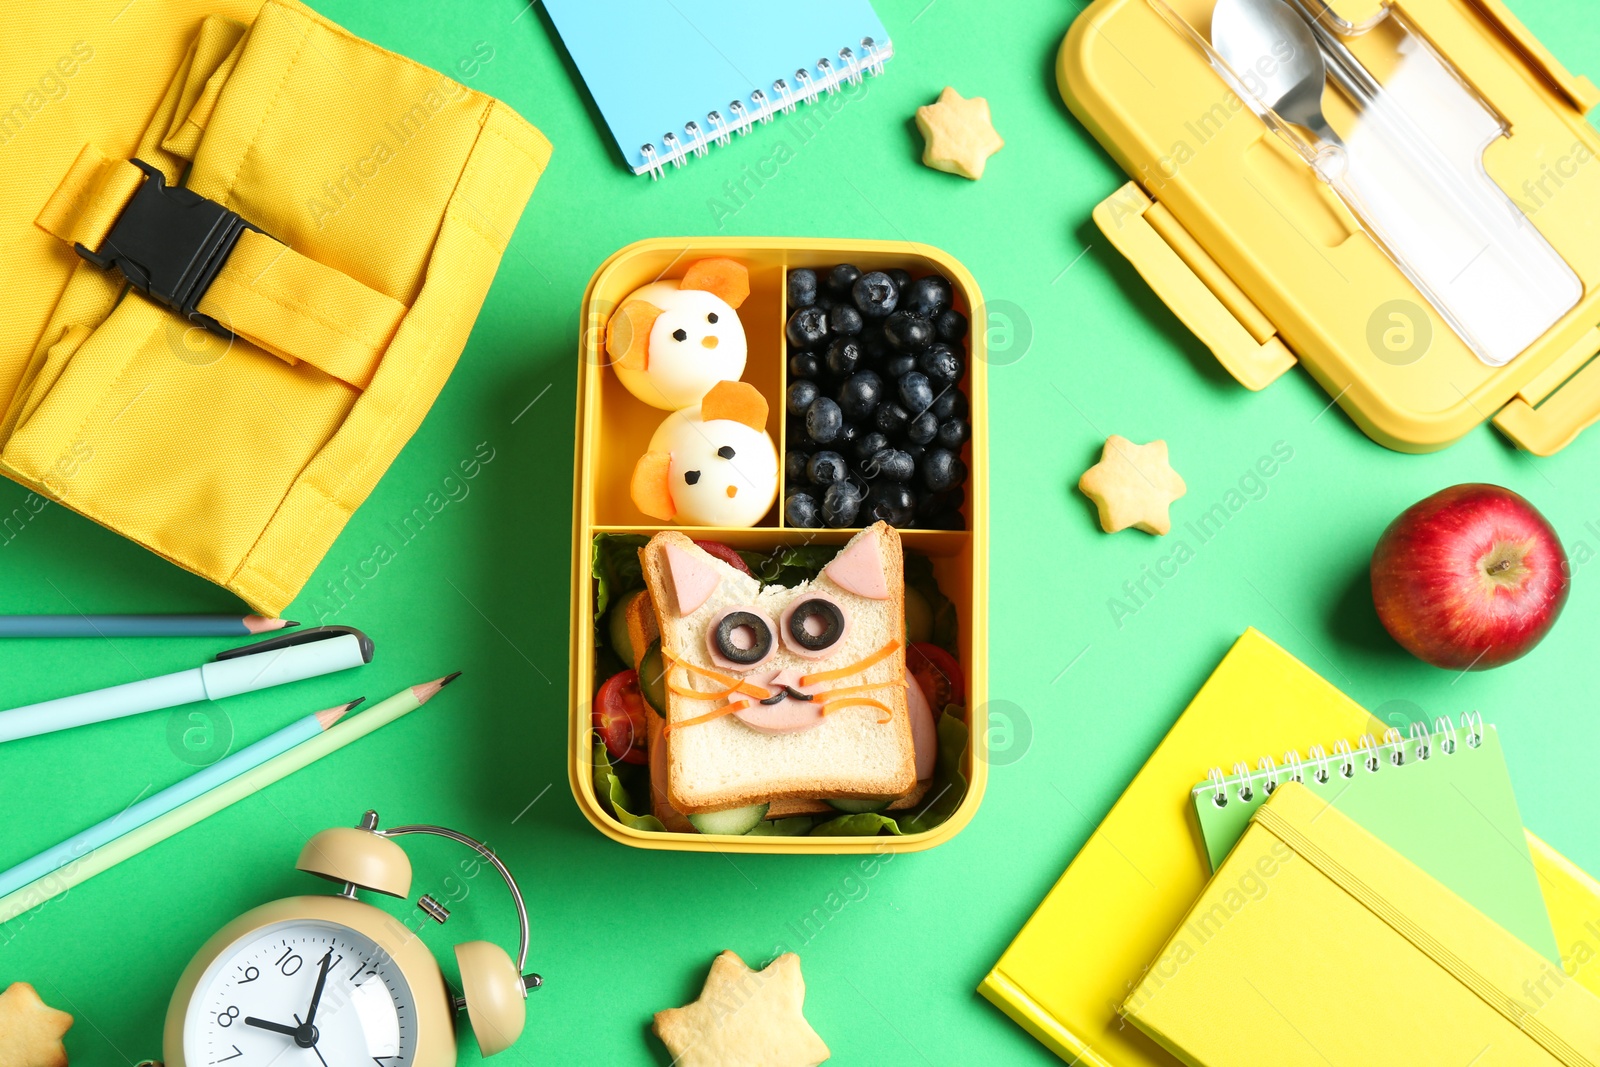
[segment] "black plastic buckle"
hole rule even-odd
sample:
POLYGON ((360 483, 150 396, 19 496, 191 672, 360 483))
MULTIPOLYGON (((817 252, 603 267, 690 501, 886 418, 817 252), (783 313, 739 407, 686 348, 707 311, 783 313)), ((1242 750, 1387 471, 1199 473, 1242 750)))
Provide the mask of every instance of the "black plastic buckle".
POLYGON ((118 268, 133 287, 192 322, 231 340, 233 333, 216 320, 195 310, 245 229, 263 232, 233 211, 186 188, 168 186, 162 171, 137 158, 129 160, 148 176, 111 228, 98 255, 79 242, 73 246, 80 256, 102 269, 118 268))

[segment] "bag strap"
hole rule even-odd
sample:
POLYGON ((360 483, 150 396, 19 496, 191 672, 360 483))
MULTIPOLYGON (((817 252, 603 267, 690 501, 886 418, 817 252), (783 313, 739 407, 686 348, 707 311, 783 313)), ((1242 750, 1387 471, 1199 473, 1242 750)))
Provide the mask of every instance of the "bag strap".
MULTIPOLYGON (((404 304, 302 254, 245 223, 193 304, 194 309, 229 332, 246 339, 293 366, 303 360, 359 390, 366 389, 407 309, 404 304)), ((107 247, 107 239, 137 195, 160 176, 128 159, 108 158, 92 144, 85 146, 36 219, 36 224, 57 239, 106 259, 114 258, 117 249, 107 247)))

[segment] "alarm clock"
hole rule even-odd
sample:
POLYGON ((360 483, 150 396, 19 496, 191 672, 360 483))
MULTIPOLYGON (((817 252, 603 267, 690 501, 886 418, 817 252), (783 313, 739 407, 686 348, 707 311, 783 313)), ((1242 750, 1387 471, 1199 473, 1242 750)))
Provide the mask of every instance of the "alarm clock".
MULTIPOLYGON (((529 923, 523 896, 510 871, 486 845, 457 831, 427 824, 379 829, 377 812, 368 810, 357 827, 330 828, 312 837, 300 854, 296 868, 342 885, 339 894, 302 896, 271 902, 241 915, 208 940, 185 969, 170 1003, 163 1033, 167 1067, 359 1067, 450 1067, 457 1062, 453 1017, 464 1011, 484 1057, 513 1045, 525 1027, 527 991, 543 984, 538 974, 523 974, 529 945, 529 923), (414 834, 440 836, 472 848, 506 881, 521 925, 516 963, 502 947, 481 940, 456 946, 462 989, 458 996, 448 988, 438 964, 413 930, 391 914, 358 899, 358 890, 407 897, 413 876, 409 859, 393 838, 414 834)), ((441 925, 450 917, 444 906, 426 893, 417 902, 423 912, 441 925)))

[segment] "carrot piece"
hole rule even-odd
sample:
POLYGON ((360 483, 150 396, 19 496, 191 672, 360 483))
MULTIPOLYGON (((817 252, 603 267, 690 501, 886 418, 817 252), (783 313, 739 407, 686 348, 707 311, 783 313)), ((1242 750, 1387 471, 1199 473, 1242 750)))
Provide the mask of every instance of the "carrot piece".
POLYGON ((724 419, 739 422, 759 431, 764 430, 768 415, 768 402, 755 387, 745 382, 724 380, 717 383, 706 393, 701 403, 701 414, 704 421, 724 419))
POLYGON ((840 700, 823 702, 822 714, 826 716, 843 707, 856 706, 868 706, 877 708, 885 714, 878 720, 878 724, 885 724, 893 719, 893 711, 888 706, 874 699, 865 697, 847 697, 840 700))
POLYGON ((608 323, 606 335, 606 350, 613 363, 624 368, 643 372, 647 369, 649 340, 654 323, 662 310, 642 300, 628 300, 620 307, 608 323))
POLYGON ((731 703, 709 713, 675 723, 668 723, 663 728, 663 734, 669 734, 676 728, 706 723, 749 707, 749 701, 731 703))
POLYGON ((669 453, 661 451, 646 451, 637 462, 630 481, 630 496, 636 507, 646 515, 665 521, 670 521, 677 511, 670 492, 669 479, 671 457, 669 453))
POLYGON ((680 283, 680 288, 708 291, 720 298, 730 306, 736 309, 746 300, 750 292, 748 269, 736 260, 720 257, 715 257, 698 261, 690 265, 680 283))
POLYGON ((901 647, 901 642, 897 639, 891 639, 885 646, 856 663, 846 667, 803 676, 800 680, 801 686, 807 686, 822 682, 845 678, 865 670, 887 658, 901 647))

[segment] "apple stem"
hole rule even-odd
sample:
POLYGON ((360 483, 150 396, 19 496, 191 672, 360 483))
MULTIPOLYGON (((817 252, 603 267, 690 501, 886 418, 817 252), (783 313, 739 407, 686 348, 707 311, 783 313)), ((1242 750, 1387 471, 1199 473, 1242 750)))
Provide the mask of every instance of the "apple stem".
POLYGON ((1490 574, 1496 574, 1504 572, 1511 567, 1512 563, 1509 559, 1502 558, 1491 564, 1488 570, 1490 574))

